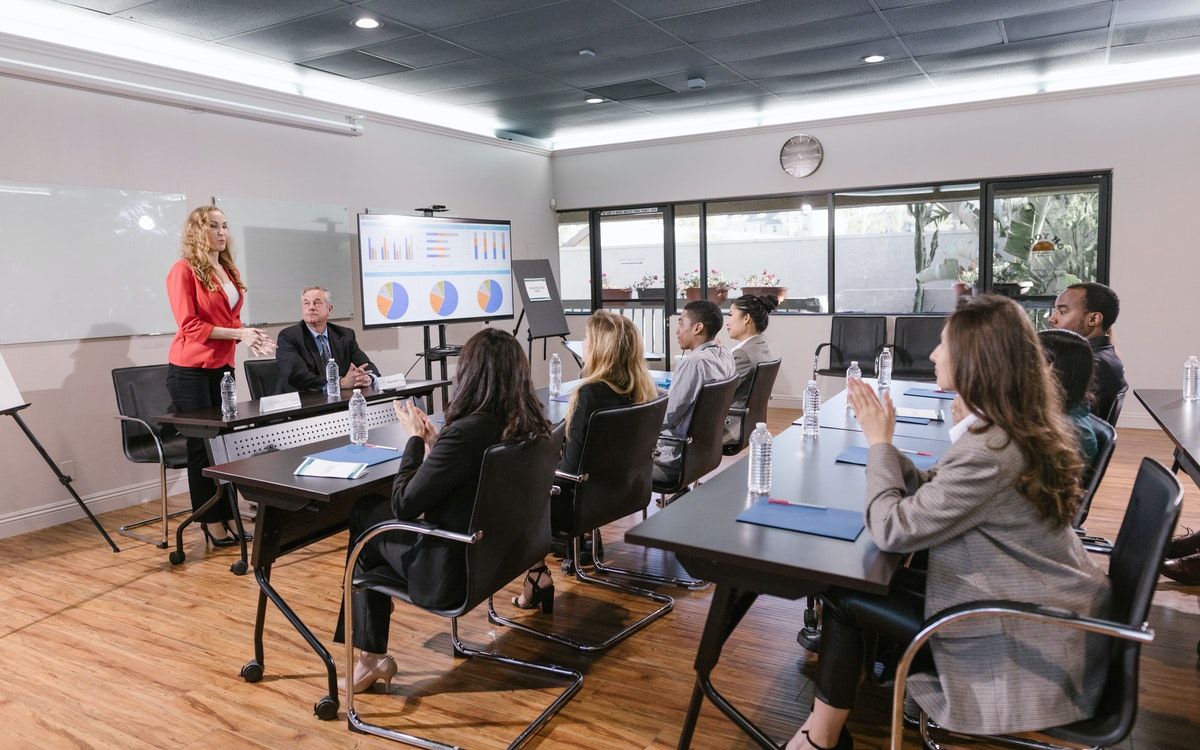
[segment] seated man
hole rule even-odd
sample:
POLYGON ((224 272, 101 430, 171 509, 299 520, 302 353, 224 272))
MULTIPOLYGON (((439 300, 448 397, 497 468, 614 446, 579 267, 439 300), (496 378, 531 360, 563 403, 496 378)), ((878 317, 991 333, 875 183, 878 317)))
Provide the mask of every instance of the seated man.
POLYGON ((1095 360, 1094 397, 1091 412, 1102 419, 1108 420, 1118 393, 1127 386, 1123 365, 1110 339, 1110 329, 1115 324, 1119 311, 1119 298, 1109 287, 1094 281, 1071 285, 1058 296, 1048 322, 1052 327, 1076 332, 1088 339, 1095 360))
MULTIPOLYGON (((676 328, 676 339, 681 350, 690 350, 689 354, 680 361, 673 372, 662 436, 685 439, 700 390, 706 383, 728 379, 735 374, 734 356, 714 340, 722 325, 722 314, 718 305, 706 300, 688 302, 680 315, 676 328)), ((653 478, 656 483, 672 483, 678 479, 682 455, 678 443, 660 440, 654 460, 653 478)))
POLYGON ((355 333, 352 329, 328 322, 333 306, 329 292, 319 286, 309 286, 302 291, 301 299, 302 321, 278 332, 276 357, 279 371, 279 391, 323 391, 326 383, 326 363, 331 356, 338 363, 341 389, 371 387, 377 369, 357 344, 355 333))

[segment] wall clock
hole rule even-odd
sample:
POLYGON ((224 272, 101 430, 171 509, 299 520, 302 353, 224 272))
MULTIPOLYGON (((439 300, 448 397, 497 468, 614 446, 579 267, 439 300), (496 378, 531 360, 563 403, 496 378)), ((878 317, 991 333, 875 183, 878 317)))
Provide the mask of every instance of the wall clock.
POLYGON ((823 149, 819 141, 811 135, 803 134, 791 138, 783 144, 779 156, 782 169, 791 176, 799 178, 806 177, 814 173, 822 163, 823 157, 823 149))

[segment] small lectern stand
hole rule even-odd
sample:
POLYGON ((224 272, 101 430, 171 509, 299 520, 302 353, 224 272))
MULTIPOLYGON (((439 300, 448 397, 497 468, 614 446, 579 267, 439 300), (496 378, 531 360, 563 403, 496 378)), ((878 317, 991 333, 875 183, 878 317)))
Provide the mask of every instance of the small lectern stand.
POLYGON ((86 505, 71 484, 72 477, 63 473, 47 452, 33 433, 23 420, 18 412, 29 407, 30 403, 25 403, 0 411, 0 415, 7 415, 12 417, 60 481, 67 489, 73 498, 115 553, 120 550, 94 515, 86 505))

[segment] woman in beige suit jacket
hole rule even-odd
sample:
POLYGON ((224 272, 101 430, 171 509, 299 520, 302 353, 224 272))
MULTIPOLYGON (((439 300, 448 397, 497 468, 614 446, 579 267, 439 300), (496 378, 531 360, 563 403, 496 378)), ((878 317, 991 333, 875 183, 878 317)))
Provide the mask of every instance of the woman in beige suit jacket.
MULTIPOLYGON (((883 550, 902 553, 928 550, 928 574, 905 569, 885 597, 831 588, 826 595, 814 711, 786 748, 851 748, 844 725, 864 667, 864 635, 873 634, 906 645, 926 618, 950 606, 975 600, 1008 599, 1062 607, 1095 617, 1107 617, 1110 595, 1108 579, 1090 560, 1070 526, 1079 499, 1082 464, 1074 434, 1062 416, 1059 394, 1026 314, 1011 300, 984 294, 950 316, 933 356, 939 388, 957 391, 953 445, 931 471, 922 472, 891 445, 895 411, 887 394, 881 402, 862 381, 851 382, 850 399, 869 444, 866 525, 875 543, 883 550)), ((976 733, 1016 732, 1042 729, 1091 716, 1096 709, 1109 653, 1104 637, 1022 621, 997 619, 962 622, 931 641, 932 669, 909 678, 909 693, 936 722, 947 728, 976 733)))

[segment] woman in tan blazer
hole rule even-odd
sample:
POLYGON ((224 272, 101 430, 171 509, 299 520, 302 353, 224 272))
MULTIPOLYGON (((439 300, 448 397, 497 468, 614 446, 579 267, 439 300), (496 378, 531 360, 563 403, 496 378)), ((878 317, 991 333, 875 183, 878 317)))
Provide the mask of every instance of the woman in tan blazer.
MULTIPOLYGON (((901 553, 928 550, 928 573, 903 569, 886 596, 835 589, 826 592, 814 710, 786 748, 848 749, 853 743, 844 726, 864 667, 864 635, 875 635, 906 645, 928 617, 950 606, 975 600, 1008 599, 1067 608, 1089 616, 1106 617, 1111 595, 1107 577, 1090 560, 1070 526, 1079 498, 1082 463, 1072 429, 1063 416, 1059 393, 1027 316, 1013 301, 991 295, 976 297, 949 318, 932 358, 939 388, 957 391, 953 445, 931 471, 921 472, 891 444, 895 411, 888 394, 881 400, 861 380, 850 383, 850 399, 870 446, 865 521, 872 538, 882 550, 901 553)), ((909 678, 909 694, 938 724, 974 734, 1039 730, 1093 715, 1108 662, 1104 637, 1016 620, 997 619, 962 622, 931 640, 929 670, 909 678)))

